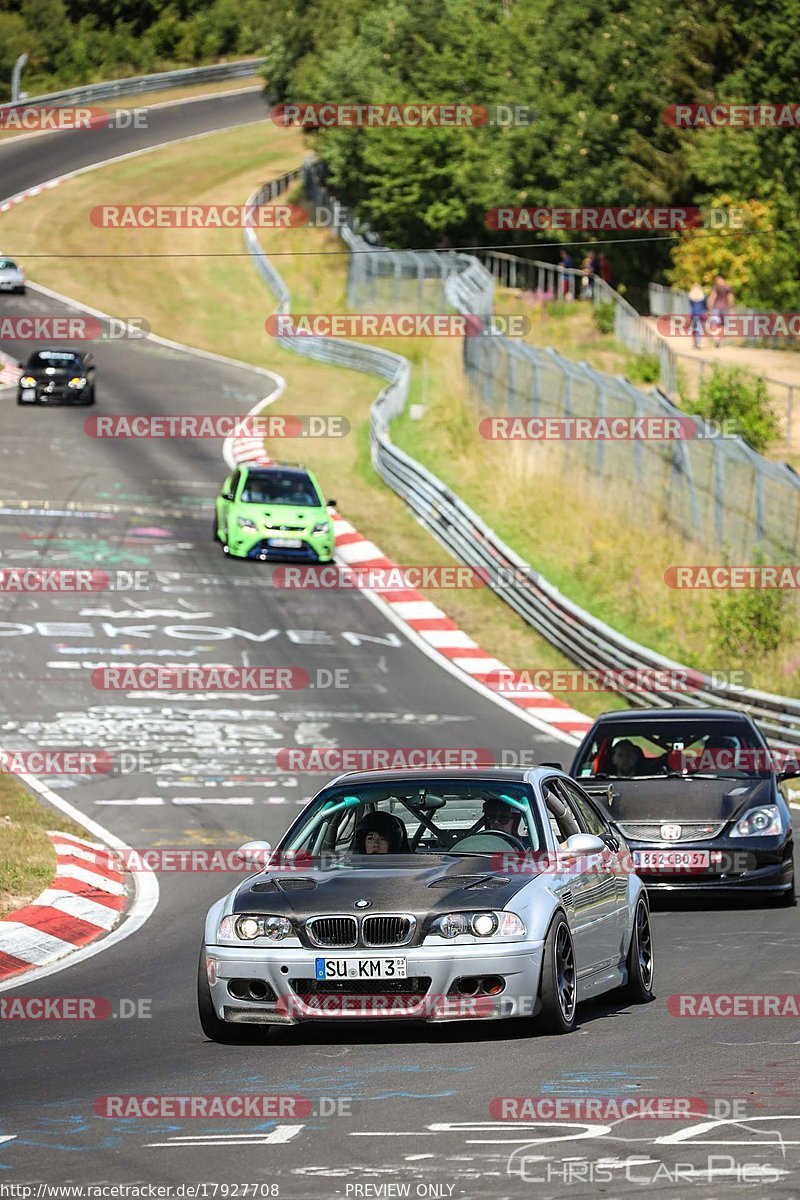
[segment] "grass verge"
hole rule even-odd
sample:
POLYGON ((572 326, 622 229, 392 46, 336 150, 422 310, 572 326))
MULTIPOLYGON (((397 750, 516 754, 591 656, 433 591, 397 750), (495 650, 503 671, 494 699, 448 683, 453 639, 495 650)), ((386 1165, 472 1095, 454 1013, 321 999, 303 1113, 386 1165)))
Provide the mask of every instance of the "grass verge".
POLYGON ((84 838, 88 835, 82 827, 41 803, 12 776, 0 774, 0 918, 26 905, 50 884, 55 872, 56 857, 46 830, 56 828, 61 832, 84 838))

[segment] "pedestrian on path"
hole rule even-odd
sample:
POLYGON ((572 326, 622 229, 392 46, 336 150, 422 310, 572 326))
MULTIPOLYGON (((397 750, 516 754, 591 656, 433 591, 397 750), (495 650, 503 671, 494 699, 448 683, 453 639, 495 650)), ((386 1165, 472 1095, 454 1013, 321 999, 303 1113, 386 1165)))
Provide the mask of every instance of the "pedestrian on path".
POLYGON ((694 348, 698 350, 701 348, 704 320, 708 310, 707 298, 703 289, 699 282, 695 282, 688 293, 694 348))
POLYGON ((722 343, 727 316, 733 309, 734 298, 733 291, 726 282, 722 274, 718 274, 708 300, 708 305, 715 320, 716 331, 715 346, 719 347, 722 343))

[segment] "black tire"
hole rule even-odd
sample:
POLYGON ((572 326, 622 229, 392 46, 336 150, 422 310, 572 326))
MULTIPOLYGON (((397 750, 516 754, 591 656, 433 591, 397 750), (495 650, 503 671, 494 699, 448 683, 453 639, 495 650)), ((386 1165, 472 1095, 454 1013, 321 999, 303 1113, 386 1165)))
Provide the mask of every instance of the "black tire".
POLYGON ((537 1028, 542 1032, 552 1034, 564 1034, 573 1031, 576 1025, 577 973, 573 941, 565 915, 559 912, 552 922, 545 941, 542 970, 539 991, 540 1010, 537 1020, 537 1028))
POLYGON ((213 541, 217 543, 221 543, 221 539, 219 533, 219 528, 217 515, 215 510, 213 518, 212 533, 213 541))
POLYGON ((213 1006, 207 974, 206 965, 205 946, 201 947, 198 969, 197 990, 198 1013, 201 1027, 206 1037, 211 1041, 222 1044, 234 1044, 245 1039, 241 1027, 227 1023, 219 1018, 213 1006))
POLYGON ((652 930, 648 903, 644 897, 640 897, 637 902, 633 923, 633 929, 626 962, 628 981, 620 991, 627 1003, 636 1004, 648 1003, 656 998, 653 990, 654 974, 654 962, 652 930))

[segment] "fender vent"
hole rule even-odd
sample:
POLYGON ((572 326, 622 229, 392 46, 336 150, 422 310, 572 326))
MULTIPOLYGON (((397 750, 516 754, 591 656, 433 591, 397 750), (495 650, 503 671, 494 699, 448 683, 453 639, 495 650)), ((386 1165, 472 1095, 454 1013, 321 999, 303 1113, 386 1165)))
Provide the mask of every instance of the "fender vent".
POLYGON ((565 889, 561 894, 561 898, 563 902, 566 907, 572 907, 574 903, 573 896, 571 889, 565 889))

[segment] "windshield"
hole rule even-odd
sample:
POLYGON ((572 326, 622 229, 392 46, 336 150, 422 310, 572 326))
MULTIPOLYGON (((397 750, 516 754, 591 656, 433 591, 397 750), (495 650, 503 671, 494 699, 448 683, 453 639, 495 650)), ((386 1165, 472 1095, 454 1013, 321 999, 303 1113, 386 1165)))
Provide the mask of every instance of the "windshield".
POLYGON ((715 719, 668 722, 633 718, 629 721, 601 724, 578 763, 575 777, 581 779, 637 778, 687 776, 749 778, 764 778, 770 771, 770 754, 745 721, 715 719))
POLYGON ((529 786, 517 783, 482 781, 371 783, 365 786, 345 785, 324 792, 303 817, 301 825, 283 841, 280 851, 304 852, 314 857, 331 857, 355 866, 392 865, 393 855, 489 855, 511 849, 537 850, 545 844, 529 786))
POLYGON ((41 351, 31 355, 26 366, 30 369, 53 367, 54 368, 80 368, 82 362, 76 353, 55 351, 41 351))
POLYGON ((0 259, 0 270, 17 270, 17 264, 13 260, 7 259, 0 259))
POLYGON ((246 503, 286 505, 308 507, 321 507, 321 501, 309 477, 295 472, 285 472, 276 471, 261 475, 249 475, 242 493, 241 500, 246 503))

